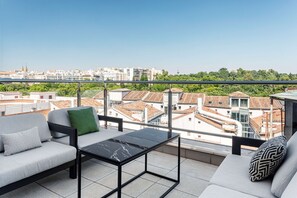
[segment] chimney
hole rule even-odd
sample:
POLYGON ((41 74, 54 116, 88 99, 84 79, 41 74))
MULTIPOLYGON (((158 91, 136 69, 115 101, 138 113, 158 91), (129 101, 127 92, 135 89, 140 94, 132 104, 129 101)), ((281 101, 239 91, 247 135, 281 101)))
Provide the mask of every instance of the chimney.
POLYGON ((202 109, 203 105, 202 98, 197 98, 197 110, 199 113, 202 109))
POLYGON ((71 107, 75 107, 75 101, 73 97, 70 101, 71 101, 70 106, 71 107))

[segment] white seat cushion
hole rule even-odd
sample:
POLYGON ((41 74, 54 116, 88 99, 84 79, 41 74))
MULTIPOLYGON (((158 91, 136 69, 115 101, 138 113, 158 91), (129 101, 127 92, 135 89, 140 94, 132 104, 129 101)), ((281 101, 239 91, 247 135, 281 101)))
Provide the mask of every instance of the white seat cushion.
POLYGON ((250 181, 249 172, 249 166, 251 158, 245 156, 233 155, 229 154, 224 160, 215 173, 210 182, 214 184, 245 193, 251 195, 258 197, 273 198, 275 197, 271 192, 271 180, 267 179, 262 181, 252 182, 250 181))
MULTIPOLYGON (((126 134, 128 133, 120 132, 114 129, 106 129, 100 128, 100 130, 99 132, 95 132, 79 136, 78 137, 78 147, 81 148, 92 144, 106 140, 114 137, 126 134)), ((57 142, 65 144, 69 144, 69 136, 55 139, 52 139, 57 142)))
POLYGON ((200 198, 257 198, 257 197, 250 195, 242 193, 241 192, 230 189, 223 187, 215 185, 211 185, 207 187, 199 197, 200 198))
POLYGON ((70 161, 76 159, 76 150, 74 147, 54 142, 44 142, 41 147, 30 150, 13 155, 9 156, 4 156, 4 154, 0 152, 0 187, 2 187, 9 184, 52 168, 70 161))

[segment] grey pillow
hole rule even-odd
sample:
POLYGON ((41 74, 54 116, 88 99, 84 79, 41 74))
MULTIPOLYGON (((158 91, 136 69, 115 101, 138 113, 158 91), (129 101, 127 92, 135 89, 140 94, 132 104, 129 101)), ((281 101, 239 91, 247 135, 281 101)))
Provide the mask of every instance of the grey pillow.
POLYGON ((42 145, 40 139, 39 133, 37 127, 36 127, 23 131, 10 134, 2 134, 1 136, 3 141, 4 147, 4 155, 6 156, 15 154, 24 151, 34 148, 43 146, 42 145))
POLYGON ((271 139, 262 144, 258 149, 253 156, 251 160, 249 169, 250 179, 252 181, 258 181, 263 180, 270 176, 274 174, 283 161, 286 155, 286 148, 287 144, 286 137, 284 136, 280 136, 271 139))

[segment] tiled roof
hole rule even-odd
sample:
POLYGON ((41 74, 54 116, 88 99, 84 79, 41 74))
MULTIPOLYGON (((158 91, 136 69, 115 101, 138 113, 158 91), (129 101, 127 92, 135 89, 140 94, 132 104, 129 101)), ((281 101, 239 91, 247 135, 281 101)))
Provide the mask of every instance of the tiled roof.
MULTIPOLYGON (((176 93, 181 93, 184 91, 182 89, 178 88, 171 88, 171 92, 176 93)), ((170 89, 168 89, 164 90, 165 93, 170 91, 168 90, 170 89)))
POLYGON ((183 93, 178 103, 181 104, 197 104, 197 98, 204 98, 205 96, 205 94, 201 93, 183 93))
POLYGON ((30 112, 19 113, 15 114, 6 115, 6 116, 10 116, 22 114, 27 114, 38 113, 43 114, 47 119, 48 113, 52 110, 48 109, 43 109, 45 110, 38 110, 30 112))
MULTIPOLYGON (((250 109, 270 109, 270 98, 268 97, 250 97, 250 109)), ((273 100, 273 107, 276 108, 281 108, 282 106, 282 105, 279 100, 273 100)))
POLYGON ((217 128, 222 129, 223 129, 222 124, 206 117, 201 115, 202 114, 196 114, 195 117, 200 120, 209 124, 217 128))
POLYGON ((173 113, 180 114, 184 114, 191 113, 196 111, 196 106, 183 110, 173 110, 173 113))
POLYGON ((119 88, 121 89, 116 89, 110 91, 112 92, 129 92, 130 90, 131 89, 123 88, 119 88))
POLYGON ((148 91, 132 91, 130 92, 126 95, 124 96, 123 101, 134 101, 141 100, 150 92, 148 91))
POLYGON ((205 97, 204 106, 211 107, 226 108, 230 108, 229 105, 229 97, 227 96, 207 96, 205 97))
POLYGON ((230 92, 229 96, 235 98, 233 97, 238 98, 247 98, 250 96, 242 92, 238 91, 235 92, 231 93, 230 92))
POLYGON ((150 120, 154 118, 163 114, 163 112, 141 101, 135 101, 137 102, 126 103, 114 106, 114 108, 120 111, 126 115, 130 117, 134 117, 131 115, 133 115, 135 111, 139 111, 143 112, 147 107, 148 115, 148 120, 150 120))
MULTIPOLYGON (((103 104, 99 102, 94 99, 90 98, 82 98, 81 101, 81 106, 86 106, 99 107, 103 106, 103 104)), ((70 108, 71 106, 71 101, 69 100, 62 100, 60 101, 55 101, 51 103, 60 109, 65 108, 70 108)), ((77 102, 76 98, 74 101, 74 105, 76 106, 77 102)))
POLYGON ((159 92, 151 92, 142 100, 145 102, 149 102, 162 103, 163 101, 163 93, 159 92))
POLYGON ((104 91, 100 91, 100 92, 96 94, 93 98, 96 99, 104 99, 104 91))

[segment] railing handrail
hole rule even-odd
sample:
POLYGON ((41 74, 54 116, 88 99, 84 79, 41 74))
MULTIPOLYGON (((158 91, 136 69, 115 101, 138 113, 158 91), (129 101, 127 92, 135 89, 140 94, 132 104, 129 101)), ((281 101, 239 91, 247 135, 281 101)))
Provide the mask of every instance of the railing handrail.
POLYGON ((24 82, 37 83, 107 83, 105 84, 114 83, 135 84, 209 84, 220 85, 218 84, 225 85, 288 85, 297 84, 297 80, 287 81, 279 81, 275 80, 271 81, 231 81, 232 80, 224 81, 171 81, 162 81, 158 80, 148 81, 120 81, 122 80, 116 81, 112 81, 108 80, 102 81, 93 80, 95 81, 85 80, 51 80, 29 79, 18 79, 0 78, 0 83, 24 82))

